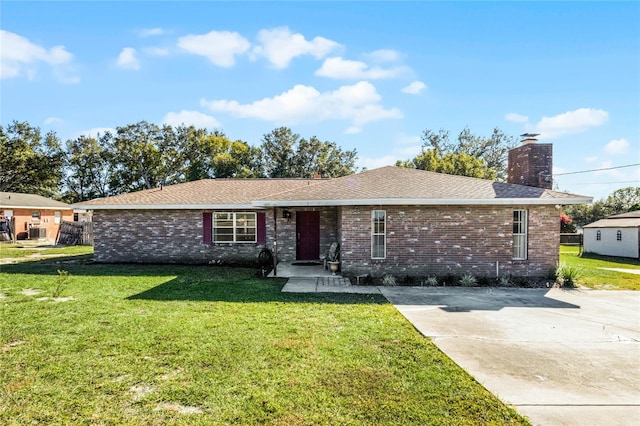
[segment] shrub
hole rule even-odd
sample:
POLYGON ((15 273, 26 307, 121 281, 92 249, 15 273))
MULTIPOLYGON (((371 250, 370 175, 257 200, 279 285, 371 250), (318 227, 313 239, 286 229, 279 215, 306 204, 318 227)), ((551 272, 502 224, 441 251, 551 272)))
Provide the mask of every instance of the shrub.
POLYGON ((382 279, 382 281, 383 285, 388 286, 395 286, 397 285, 397 281, 395 276, 391 275, 384 275, 382 279))
POLYGON ((424 282, 424 285, 429 286, 438 286, 438 281, 436 277, 434 276, 428 276, 424 282))
POLYGON ((414 277, 410 275, 405 275, 402 280, 402 282, 401 282, 403 286, 411 286, 415 285, 415 277, 414 277))
POLYGON ((459 282, 461 286, 468 287, 476 286, 477 282, 476 278, 472 275, 468 273, 463 275, 459 282))
POLYGON ((577 285, 577 280, 581 275, 580 270, 576 267, 570 266, 563 263, 559 263, 556 272, 557 277, 556 281, 559 285, 564 287, 575 288, 577 285))
POLYGON ((493 279, 490 277, 486 275, 482 275, 484 276, 478 277, 478 285, 484 287, 488 287, 492 285, 493 283, 493 279))
POLYGON ((514 283, 510 274, 505 274, 501 276, 500 276, 498 280, 498 285, 502 287, 511 287, 515 284, 514 283))

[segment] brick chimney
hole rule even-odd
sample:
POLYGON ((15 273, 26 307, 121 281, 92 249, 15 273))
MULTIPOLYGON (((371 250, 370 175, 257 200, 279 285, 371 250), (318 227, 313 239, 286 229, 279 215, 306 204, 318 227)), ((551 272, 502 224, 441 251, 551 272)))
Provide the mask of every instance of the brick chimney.
POLYGON ((516 148, 511 149, 508 154, 508 167, 507 182, 511 183, 548 189, 552 189, 552 144, 539 144, 535 138, 539 134, 526 133, 520 136, 523 137, 522 145, 516 148))

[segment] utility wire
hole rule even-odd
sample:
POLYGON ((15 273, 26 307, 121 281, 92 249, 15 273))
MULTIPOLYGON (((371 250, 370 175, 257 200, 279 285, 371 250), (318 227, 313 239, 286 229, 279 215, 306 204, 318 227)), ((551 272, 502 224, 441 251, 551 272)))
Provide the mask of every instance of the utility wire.
POLYGON ((601 171, 611 170, 630 167, 639 166, 640 166, 640 163, 634 163, 636 164, 631 164, 627 165, 612 167, 596 169, 579 171, 572 172, 560 173, 555 174, 555 176, 569 175, 576 174, 592 172, 601 171))

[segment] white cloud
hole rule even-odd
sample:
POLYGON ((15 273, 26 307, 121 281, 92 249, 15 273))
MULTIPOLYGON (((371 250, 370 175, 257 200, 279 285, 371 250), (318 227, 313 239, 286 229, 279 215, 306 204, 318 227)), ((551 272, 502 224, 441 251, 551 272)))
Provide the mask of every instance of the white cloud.
POLYGON ((602 125, 608 121, 608 113, 602 109, 581 108, 576 110, 567 112, 551 117, 544 117, 536 124, 536 131, 541 134, 539 139, 545 139, 552 138, 568 134, 573 134, 583 132, 590 128, 602 125))
POLYGON ((607 144, 605 145, 604 150, 609 154, 622 154, 626 152, 629 148, 629 144, 627 140, 623 138, 617 139, 612 140, 607 144))
POLYGON ((168 112, 163 119, 163 123, 165 123, 174 126, 179 126, 183 124, 188 126, 192 125, 198 128, 203 128, 212 129, 220 126, 220 122, 213 117, 197 111, 183 110, 179 112, 168 112))
POLYGON ((140 30, 139 35, 142 37, 156 36, 164 34, 165 32, 162 28, 156 27, 157 28, 152 28, 144 29, 140 30))
POLYGON ((116 64, 119 68, 133 70, 140 70, 140 65, 139 61, 137 57, 137 53, 136 49, 129 47, 124 47, 118 56, 116 64))
POLYGON ((528 122, 529 118, 526 116, 520 114, 514 113, 508 113, 504 116, 505 120, 516 123, 524 123, 528 122))
POLYGON ((423 90, 427 88, 426 84, 421 81, 414 81, 407 86, 402 89, 403 94, 404 93, 411 94, 418 94, 423 90))
POLYGON ((317 59, 323 58, 333 50, 341 46, 339 43, 322 37, 316 37, 311 40, 306 40, 302 34, 291 32, 288 27, 281 27, 269 30, 260 30, 257 36, 259 45, 254 48, 252 52, 254 57, 264 56, 275 68, 283 69, 287 67, 292 59, 304 55, 310 55, 317 59))
POLYGON ((584 161, 587 163, 593 163, 597 161, 598 159, 598 157, 596 156, 592 156, 584 158, 584 161))
POLYGON ((62 124, 63 122, 63 120, 59 118, 55 117, 51 116, 53 117, 49 117, 44 120, 44 124, 50 125, 53 124, 62 124))
POLYGON ((368 53, 363 56, 367 57, 370 60, 374 62, 394 62, 400 60, 400 55, 397 51, 389 49, 380 49, 375 51, 368 53))
POLYGON ((243 54, 248 51, 250 47, 250 43, 237 32, 220 31, 213 31, 202 35, 189 35, 178 38, 178 46, 183 49, 193 54, 204 56, 212 63, 217 66, 228 68, 235 65, 235 56, 243 54))
POLYGON ((333 57, 325 60, 322 65, 315 73, 315 75, 337 79, 375 79, 394 78, 406 69, 402 67, 396 67, 388 69, 384 69, 379 67, 370 67, 365 63, 360 61, 348 60, 338 57, 333 57))
POLYGON ((164 48, 154 47, 146 47, 142 50, 147 54, 153 56, 166 56, 169 54, 169 50, 164 48))
POLYGON ((3 47, 0 50, 0 78, 13 78, 25 74, 30 80, 36 77, 39 63, 45 63, 52 67, 55 76, 61 81, 67 83, 75 83, 79 81, 79 77, 71 76, 73 56, 64 46, 55 46, 49 49, 33 43, 26 38, 14 33, 0 29, 0 45, 3 47))
POLYGON ((240 118, 253 118, 288 125, 302 123, 316 123, 328 120, 348 120, 352 123, 346 132, 351 133, 358 133, 365 123, 393 118, 402 118, 402 112, 396 108, 386 109, 380 103, 381 97, 371 83, 362 81, 353 85, 341 87, 334 91, 326 92, 320 92, 312 86, 297 85, 282 94, 245 104, 241 104, 234 100, 216 100, 212 101, 202 100, 200 104, 214 111, 226 112, 240 118))

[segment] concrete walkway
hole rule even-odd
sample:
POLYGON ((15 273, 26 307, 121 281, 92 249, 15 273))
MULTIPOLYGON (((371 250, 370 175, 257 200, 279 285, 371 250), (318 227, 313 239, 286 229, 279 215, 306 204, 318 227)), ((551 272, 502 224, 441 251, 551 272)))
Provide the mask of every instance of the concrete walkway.
POLYGON ((281 292, 310 293, 343 293, 366 294, 381 294, 377 286, 357 286, 351 285, 349 279, 341 276, 328 276, 326 277, 294 277, 289 279, 283 288, 281 292))
POLYGON ((491 288, 352 286, 341 277, 325 278, 290 278, 282 291, 382 294, 425 336, 430 337, 435 345, 492 393, 524 415, 535 425, 640 425, 640 292, 626 291, 491 288))
POLYGON ((636 269, 618 268, 606 268, 602 267, 604 268, 598 268, 600 269, 613 271, 618 272, 633 274, 640 275, 640 269, 636 269))
POLYGON ((531 420, 534 425, 640 425, 640 292, 624 291, 536 289, 470 288, 380 287, 382 294, 424 335, 430 338, 442 351, 494 394, 531 420))

